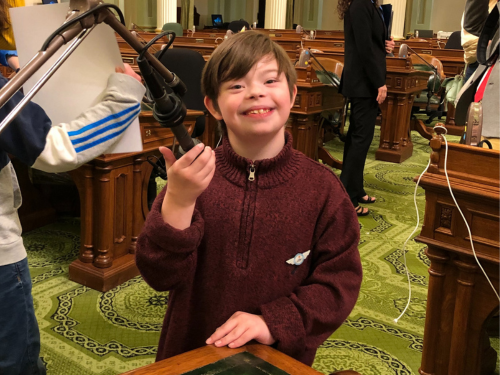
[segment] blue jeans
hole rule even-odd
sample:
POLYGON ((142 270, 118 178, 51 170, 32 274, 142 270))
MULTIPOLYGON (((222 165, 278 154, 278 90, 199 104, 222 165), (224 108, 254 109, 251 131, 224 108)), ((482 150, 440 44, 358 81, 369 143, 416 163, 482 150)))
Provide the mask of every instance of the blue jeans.
POLYGON ((12 264, 0 266, 0 375, 45 375, 46 371, 39 357, 40 347, 40 335, 35 315, 31 291, 32 287, 27 258, 19 262, 12 264))

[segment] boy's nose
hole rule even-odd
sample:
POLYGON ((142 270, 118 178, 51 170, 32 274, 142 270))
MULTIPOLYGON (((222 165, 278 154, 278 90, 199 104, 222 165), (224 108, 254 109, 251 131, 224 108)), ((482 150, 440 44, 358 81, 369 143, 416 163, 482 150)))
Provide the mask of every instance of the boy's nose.
POLYGON ((248 97, 252 99, 255 98, 257 98, 265 96, 265 91, 263 87, 259 85, 254 85, 250 87, 249 88, 248 93, 248 97))

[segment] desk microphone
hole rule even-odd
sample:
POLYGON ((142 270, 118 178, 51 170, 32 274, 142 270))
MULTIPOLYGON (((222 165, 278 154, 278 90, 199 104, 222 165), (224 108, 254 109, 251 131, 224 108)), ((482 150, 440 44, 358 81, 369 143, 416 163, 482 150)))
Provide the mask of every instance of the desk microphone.
POLYGON ((428 100, 426 108, 426 113, 431 111, 430 105, 430 101, 433 93, 437 92, 441 88, 441 84, 439 76, 437 73, 437 68, 428 62, 421 56, 417 53, 410 47, 406 44, 401 44, 399 49, 398 58, 406 58, 408 55, 408 49, 414 54, 428 66, 432 70, 433 74, 428 80, 428 84, 427 86, 429 91, 428 94, 428 100))
MULTIPOLYGON (((171 73, 173 77, 172 81, 168 83, 157 74, 155 72, 148 61, 143 55, 149 46, 149 44, 153 44, 156 38, 162 37, 162 32, 147 44, 136 60, 151 98, 154 102, 153 111, 153 115, 162 127, 167 127, 171 129, 180 145, 185 152, 194 147, 194 142, 184 126, 183 123, 187 110, 181 98, 188 91, 185 85, 176 74, 171 73), (173 94, 168 94, 165 88, 167 84, 173 92, 173 94)), ((176 34, 168 31, 174 36, 158 58, 160 59, 162 54, 167 50, 169 45, 172 44, 176 34)))

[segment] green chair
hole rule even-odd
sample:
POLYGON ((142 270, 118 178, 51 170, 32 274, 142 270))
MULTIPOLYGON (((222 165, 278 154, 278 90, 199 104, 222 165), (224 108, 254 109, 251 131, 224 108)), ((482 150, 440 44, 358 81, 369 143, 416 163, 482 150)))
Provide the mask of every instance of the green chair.
POLYGON ((162 30, 163 31, 167 31, 167 30, 175 32, 176 36, 183 36, 183 28, 181 24, 179 23, 167 23, 163 25, 162 30))

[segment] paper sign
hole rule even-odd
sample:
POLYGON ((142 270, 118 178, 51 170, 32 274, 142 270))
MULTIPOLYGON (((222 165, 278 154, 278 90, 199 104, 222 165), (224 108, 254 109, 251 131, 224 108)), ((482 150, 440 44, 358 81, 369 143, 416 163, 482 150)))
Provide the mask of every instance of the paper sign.
MULTIPOLYGON (((114 30, 105 23, 98 25, 45 84, 32 100, 42 107, 54 124, 67 123, 73 120, 84 111, 99 102, 106 87, 108 78, 115 71, 115 67, 123 65, 114 30)), ((41 48, 46 39, 65 21, 68 10, 68 3, 41 5, 11 8, 10 12, 20 63, 22 67, 31 60, 41 48)), ((124 133, 122 138, 110 149, 105 153, 137 152, 142 151, 142 142, 139 121, 137 118, 124 133)), ((66 49, 69 43, 59 49, 24 85, 24 94, 28 92, 66 49)))

